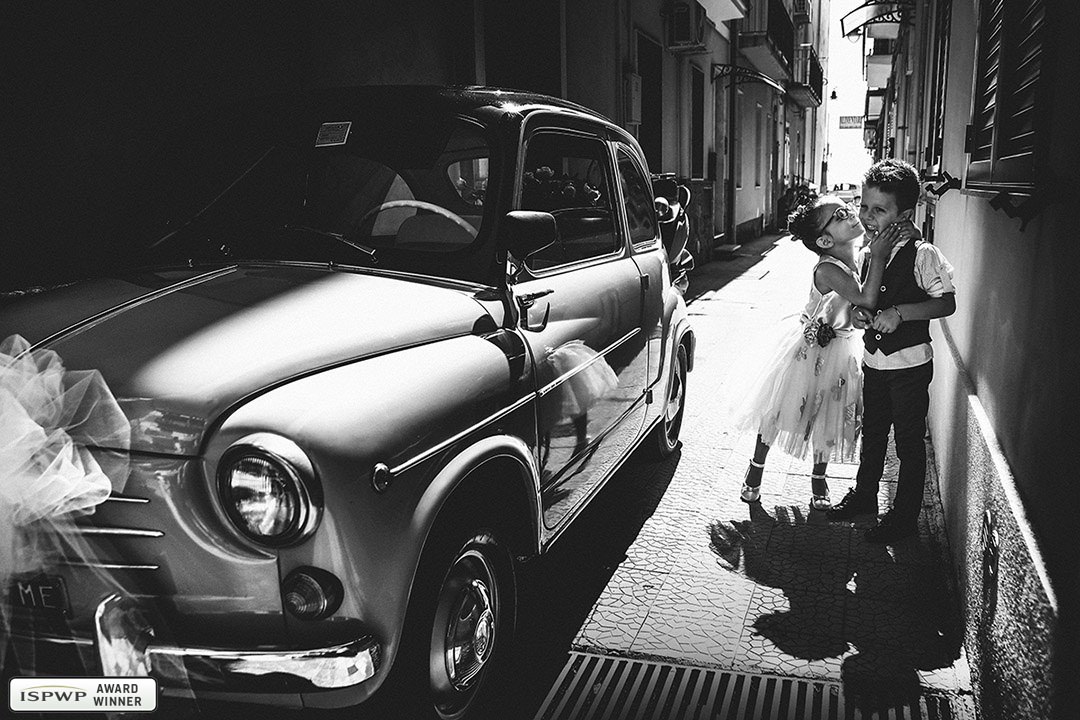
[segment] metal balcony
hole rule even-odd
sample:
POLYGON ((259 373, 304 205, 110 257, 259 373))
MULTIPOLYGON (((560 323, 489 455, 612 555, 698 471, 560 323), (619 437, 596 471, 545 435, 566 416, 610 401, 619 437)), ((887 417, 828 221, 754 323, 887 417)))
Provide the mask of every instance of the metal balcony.
POLYGON ((793 20, 795 25, 805 25, 811 23, 811 5, 810 0, 793 0, 793 20))
POLYGON ((755 3, 740 27, 739 46, 742 53, 760 72, 778 80, 791 80, 795 46, 795 33, 793 24, 786 8, 781 0, 768 0, 768 2, 755 3))
POLYGON ((822 101, 823 81, 823 71, 816 52, 813 47, 803 47, 796 51, 795 65, 792 82, 787 85, 787 93, 801 108, 810 108, 819 107, 822 101))

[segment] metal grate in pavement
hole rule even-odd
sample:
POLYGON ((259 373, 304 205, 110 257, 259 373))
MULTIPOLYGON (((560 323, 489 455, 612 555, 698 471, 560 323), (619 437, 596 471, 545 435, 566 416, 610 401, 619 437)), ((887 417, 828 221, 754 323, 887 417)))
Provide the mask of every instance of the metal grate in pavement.
POLYGON ((533 720, 918 720, 954 720, 949 699, 943 696, 923 695, 916 704, 879 708, 869 712, 846 704, 840 683, 743 673, 573 652, 533 720))

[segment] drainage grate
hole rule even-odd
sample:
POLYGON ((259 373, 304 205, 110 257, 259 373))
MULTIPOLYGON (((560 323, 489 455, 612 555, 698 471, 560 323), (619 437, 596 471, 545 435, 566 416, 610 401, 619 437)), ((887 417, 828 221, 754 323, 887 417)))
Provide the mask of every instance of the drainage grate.
POLYGON ((868 712, 846 703, 839 683, 734 672, 573 652, 533 720, 894 720, 954 720, 948 697, 929 695, 920 696, 917 704, 881 708, 868 712))

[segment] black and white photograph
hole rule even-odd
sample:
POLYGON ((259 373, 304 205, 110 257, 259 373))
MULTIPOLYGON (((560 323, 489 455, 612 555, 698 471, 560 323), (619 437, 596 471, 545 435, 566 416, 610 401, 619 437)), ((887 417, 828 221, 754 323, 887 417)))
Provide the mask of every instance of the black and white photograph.
POLYGON ((1080 363, 1076 197, 1080 5, 1073 0, 301 0, 289 2, 9 0, 0 7, 0 715, 51 720, 1073 720, 1080 717, 1080 481, 1080 363))

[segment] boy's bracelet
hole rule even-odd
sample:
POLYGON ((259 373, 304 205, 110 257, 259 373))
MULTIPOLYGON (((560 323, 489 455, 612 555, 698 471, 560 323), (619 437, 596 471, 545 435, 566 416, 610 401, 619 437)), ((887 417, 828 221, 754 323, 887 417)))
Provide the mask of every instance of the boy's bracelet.
POLYGON ((895 305, 891 307, 896 313, 901 322, 905 321, 899 309, 898 306, 895 305))

